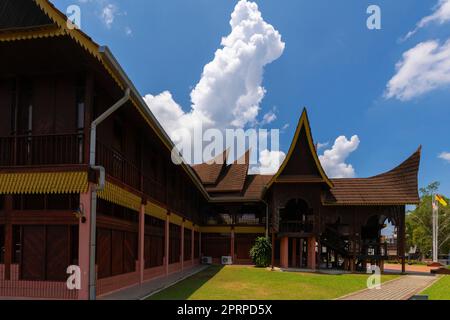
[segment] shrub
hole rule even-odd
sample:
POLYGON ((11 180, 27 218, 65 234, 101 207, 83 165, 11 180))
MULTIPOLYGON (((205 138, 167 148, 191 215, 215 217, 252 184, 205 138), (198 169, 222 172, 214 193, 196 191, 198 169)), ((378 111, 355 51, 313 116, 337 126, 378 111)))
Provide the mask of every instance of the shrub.
POLYGON ((268 238, 262 237, 258 237, 255 242, 255 245, 251 248, 250 252, 250 256, 254 264, 258 267, 266 267, 270 265, 272 247, 270 242, 268 238))

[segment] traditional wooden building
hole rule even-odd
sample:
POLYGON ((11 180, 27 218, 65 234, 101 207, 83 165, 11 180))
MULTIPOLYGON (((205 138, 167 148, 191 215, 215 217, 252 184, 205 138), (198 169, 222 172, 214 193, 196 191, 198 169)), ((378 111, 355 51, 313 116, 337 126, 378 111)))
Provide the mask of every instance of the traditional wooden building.
MULTIPOLYGON (((387 219, 397 227, 399 257, 404 263, 405 205, 418 203, 417 176, 420 158, 420 149, 395 169, 371 178, 345 179, 329 179, 322 168, 315 150, 306 111, 302 115, 286 159, 275 176, 248 175, 248 162, 202 164, 194 166, 173 164, 171 160, 172 143, 108 49, 98 45, 84 33, 71 27, 65 16, 46 0, 1 0, 0 6, 0 205, 0 296, 38 298, 87 299, 93 286, 98 296, 184 270, 198 264, 202 256, 210 257, 218 264, 222 256, 231 256, 234 263, 251 263, 248 252, 256 237, 267 234, 273 241, 273 263, 282 267, 333 268, 364 271, 367 261, 381 265, 387 254, 380 232, 387 219), (71 265, 79 266, 81 271, 81 290, 68 290, 66 268, 71 265), (103 187, 103 172, 105 168, 106 176, 103 187)), ((225 151, 220 159, 228 159, 225 151)))

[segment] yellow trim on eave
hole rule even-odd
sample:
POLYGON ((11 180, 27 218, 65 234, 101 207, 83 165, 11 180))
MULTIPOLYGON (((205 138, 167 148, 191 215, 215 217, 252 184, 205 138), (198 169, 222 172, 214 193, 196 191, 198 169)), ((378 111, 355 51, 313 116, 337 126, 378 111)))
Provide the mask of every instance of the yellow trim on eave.
POLYGON ((145 206, 145 212, 146 214, 165 221, 167 217, 167 210, 163 208, 158 205, 151 202, 147 202, 147 203, 145 206))
POLYGON ((238 234, 254 234, 252 233, 264 234, 265 232, 265 227, 255 226, 239 226, 241 227, 236 227, 234 228, 234 232, 238 234))
POLYGON ((183 218, 175 214, 171 213, 169 219, 170 223, 171 223, 181 226, 183 222, 183 218))
POLYGON ((24 40, 44 38, 60 36, 65 35, 64 31, 58 28, 51 29, 39 29, 26 31, 6 32, 0 34, 0 42, 8 42, 13 41, 24 40))
POLYGON ((105 188, 101 191, 98 192, 98 197, 102 199, 128 208, 136 211, 140 210, 141 203, 142 201, 140 197, 106 180, 105 188))
POLYGON ((205 233, 231 233, 232 229, 231 226, 201 226, 200 228, 200 232, 205 233))
POLYGON ((184 224, 184 228, 192 230, 193 228, 194 227, 192 222, 190 221, 185 221, 184 224))
POLYGON ((0 194, 58 194, 81 193, 87 192, 88 186, 88 177, 87 172, 83 171, 84 172, 45 172, 23 173, 6 173, 0 174, 0 194))
POLYGON ((266 189, 270 188, 270 187, 276 180, 280 175, 286 166, 295 149, 295 147, 299 138, 300 134, 302 128, 305 127, 306 137, 307 135, 308 144, 314 160, 322 178, 327 185, 331 188, 333 187, 333 183, 331 181, 327 176, 322 167, 313 143, 309 122, 306 109, 304 109, 301 116, 295 132, 294 137, 292 141, 287 155, 277 172, 272 178, 269 182, 266 189))

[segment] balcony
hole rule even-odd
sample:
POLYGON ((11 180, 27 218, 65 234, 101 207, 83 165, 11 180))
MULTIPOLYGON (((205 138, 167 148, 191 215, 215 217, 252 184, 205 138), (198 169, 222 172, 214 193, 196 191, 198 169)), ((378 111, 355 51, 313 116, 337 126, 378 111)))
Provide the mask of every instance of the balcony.
POLYGON ((313 222, 311 221, 306 221, 306 222, 295 220, 281 220, 279 224, 279 232, 282 233, 311 233, 313 230, 313 222))
POLYGON ((108 175, 135 189, 140 191, 158 201, 165 204, 167 202, 165 185, 157 180, 143 174, 139 167, 130 161, 124 155, 117 151, 104 145, 97 140, 96 163, 104 167, 108 175))
POLYGON ((83 134, 75 133, 73 134, 60 134, 38 135, 22 135, 16 136, 0 137, 0 167, 27 166, 43 166, 67 164, 81 164, 83 161, 83 134))

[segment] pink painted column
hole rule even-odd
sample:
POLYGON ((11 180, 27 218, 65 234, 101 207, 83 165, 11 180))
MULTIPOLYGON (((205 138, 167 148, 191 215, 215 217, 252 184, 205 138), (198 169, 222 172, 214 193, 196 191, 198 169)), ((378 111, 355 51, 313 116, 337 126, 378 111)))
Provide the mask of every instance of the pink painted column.
POLYGON ((183 218, 183 221, 181 225, 181 248, 180 252, 181 270, 185 269, 184 268, 184 226, 185 222, 183 218))
POLYGON ((316 246, 316 239, 313 235, 313 237, 308 238, 307 248, 308 252, 307 256, 308 262, 308 268, 311 269, 315 270, 316 268, 316 250, 315 252, 316 246))
POLYGON ((81 273, 81 288, 78 293, 78 299, 83 300, 89 300, 89 280, 90 258, 90 246, 91 242, 90 235, 91 209, 91 192, 93 185, 92 183, 89 183, 88 188, 86 193, 80 193, 80 209, 83 215, 79 220, 79 246, 78 261, 81 273))
POLYGON ((194 263, 195 247, 195 236, 194 225, 192 225, 191 234, 191 265, 192 265, 196 264, 194 263))
POLYGON ((142 284, 144 280, 144 276, 145 260, 144 253, 145 231, 145 205, 146 204, 142 203, 140 208, 139 215, 139 219, 138 248, 138 260, 140 280, 140 284, 142 284))
POLYGON ((230 254, 232 258, 232 262, 234 265, 235 257, 235 236, 234 227, 231 231, 231 254, 230 254))
POLYGON ((165 271, 166 277, 169 273, 169 233, 170 217, 170 213, 168 212, 166 217, 165 228, 165 257, 164 259, 165 271))
POLYGON ((292 251, 291 264, 294 268, 297 267, 297 240, 298 239, 294 238, 292 240, 292 251))
POLYGON ((288 268, 289 264, 289 238, 287 237, 282 237, 280 240, 280 267, 283 268, 288 268))

